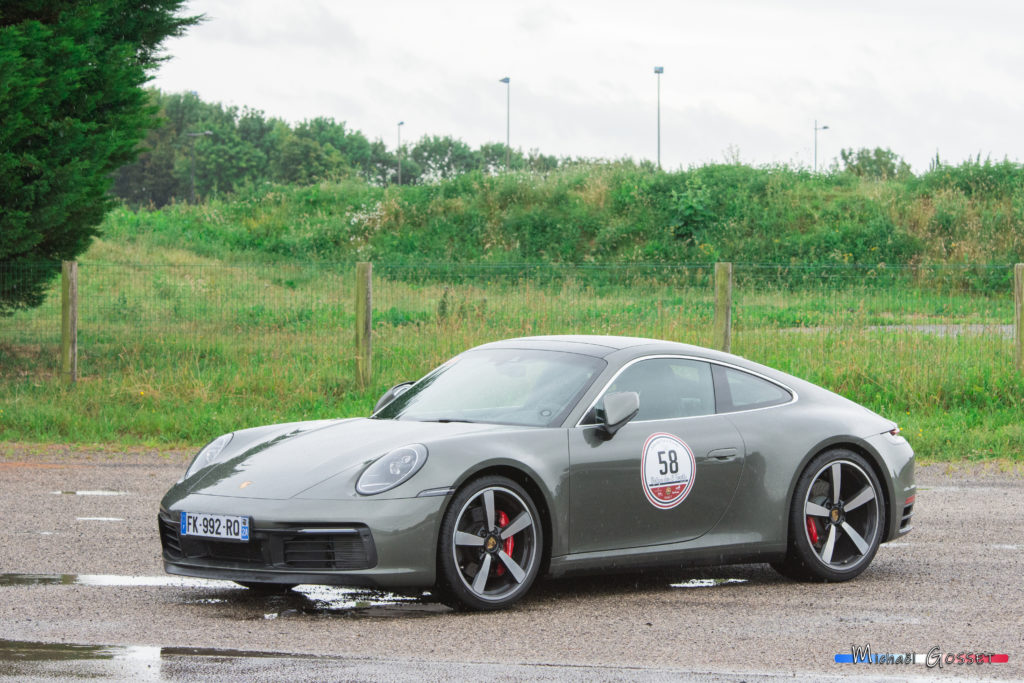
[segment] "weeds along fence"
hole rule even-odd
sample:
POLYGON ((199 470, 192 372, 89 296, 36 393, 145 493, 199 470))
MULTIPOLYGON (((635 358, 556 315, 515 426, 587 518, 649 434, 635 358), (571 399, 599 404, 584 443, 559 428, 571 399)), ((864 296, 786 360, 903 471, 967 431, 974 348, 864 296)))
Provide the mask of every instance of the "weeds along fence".
MULTIPOLYGON (((106 382, 120 391, 159 392, 169 400, 218 402, 226 406, 287 403, 300 413, 355 396, 365 402, 394 382, 417 377, 459 351, 479 343, 512 336, 568 333, 643 336, 721 347, 722 329, 716 329, 715 265, 551 265, 373 264, 371 286, 372 373, 360 378, 358 371, 356 264, 156 265, 82 262, 77 266, 77 370, 82 382, 106 382)), ((731 352, 798 374, 880 409, 900 400, 940 402, 968 394, 994 399, 1019 390, 1020 312, 1015 313, 1014 267, 858 267, 734 264, 731 281, 731 352)), ((61 371, 61 283, 54 277, 41 306, 0 318, 0 380, 7 384, 59 382, 61 371)), ((0 292, 11 291, 37 267, 0 264, 0 292)), ((1016 266, 1018 298, 1024 267, 1016 266)))

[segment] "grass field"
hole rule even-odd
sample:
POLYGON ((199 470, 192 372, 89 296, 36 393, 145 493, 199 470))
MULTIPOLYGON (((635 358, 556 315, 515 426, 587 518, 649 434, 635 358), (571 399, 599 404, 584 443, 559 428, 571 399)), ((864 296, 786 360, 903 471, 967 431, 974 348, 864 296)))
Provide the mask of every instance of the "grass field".
MULTIPOLYGON (((98 241, 80 262, 80 382, 70 389, 60 382, 56 358, 60 335, 58 296, 51 296, 42 308, 3 320, 0 329, 0 440, 145 445, 161 448, 197 447, 220 433, 263 423, 367 414, 379 393, 395 382, 417 377, 460 350, 482 342, 517 335, 575 333, 647 336, 710 345, 713 304, 709 266, 602 269, 551 267, 522 273, 493 268, 375 267, 373 385, 362 390, 354 380, 353 267, 328 263, 233 266, 186 251, 98 241)), ((886 283, 832 270, 827 278, 784 289, 764 284, 738 285, 734 304, 733 352, 821 384, 898 421, 922 458, 940 460, 1005 458, 1024 461, 1024 378, 1013 367, 1013 342, 1001 327, 1013 322, 1011 293, 984 295, 917 287, 899 276, 886 283), (963 334, 919 330, 927 326, 975 326, 963 334)))

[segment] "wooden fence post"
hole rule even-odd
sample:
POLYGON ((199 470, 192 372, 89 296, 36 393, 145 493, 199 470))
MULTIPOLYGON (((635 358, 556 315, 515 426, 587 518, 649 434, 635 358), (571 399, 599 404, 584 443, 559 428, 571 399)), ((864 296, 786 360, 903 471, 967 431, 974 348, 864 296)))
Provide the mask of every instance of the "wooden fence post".
POLYGON ((713 347, 726 352, 730 352, 731 346, 732 279, 733 267, 732 262, 717 262, 715 266, 715 305, 713 347))
POLYGON ((372 373, 372 263, 366 262, 358 262, 356 270, 356 293, 355 298, 356 314, 356 332, 355 336, 357 380, 361 388, 365 388, 370 385, 372 373))
POLYGON ((1017 263, 1014 269, 1014 290, 1015 312, 1015 333, 1016 355, 1016 364, 1018 371, 1024 372, 1024 263, 1017 263))
POLYGON ((78 315, 78 262, 64 261, 62 265, 61 310, 62 341, 61 350, 62 377, 69 385, 73 385, 77 379, 77 337, 78 315))

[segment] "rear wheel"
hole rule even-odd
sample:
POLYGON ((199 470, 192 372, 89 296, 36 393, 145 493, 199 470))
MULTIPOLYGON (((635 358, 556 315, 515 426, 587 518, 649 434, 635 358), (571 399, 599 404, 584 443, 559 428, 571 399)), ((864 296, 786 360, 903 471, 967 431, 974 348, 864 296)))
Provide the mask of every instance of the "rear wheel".
POLYGON ((488 476, 470 482, 456 494, 446 512, 442 523, 438 550, 439 590, 441 600, 454 607, 476 610, 491 610, 507 607, 523 597, 536 578, 542 557, 543 533, 537 508, 526 491, 510 479, 498 476, 488 476))
POLYGON ((800 580, 843 582, 856 577, 870 564, 880 544, 884 527, 884 509, 882 489, 872 468, 861 455, 846 449, 834 449, 821 454, 812 460, 797 483, 789 515, 788 551, 785 561, 771 565, 785 576, 800 580))

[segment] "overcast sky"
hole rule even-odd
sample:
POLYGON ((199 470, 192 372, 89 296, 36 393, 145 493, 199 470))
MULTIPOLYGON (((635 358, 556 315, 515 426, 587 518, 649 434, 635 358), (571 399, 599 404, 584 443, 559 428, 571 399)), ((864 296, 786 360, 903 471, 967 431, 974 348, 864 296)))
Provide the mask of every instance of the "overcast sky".
POLYGON ((392 0, 191 0, 188 12, 206 14, 208 21, 165 45, 171 59, 161 67, 152 84, 167 92, 196 91, 204 100, 255 108, 293 123, 318 116, 332 117, 395 148, 397 123, 404 120, 402 142, 411 142, 425 134, 452 135, 474 146, 506 138, 506 86, 498 79, 511 77, 511 146, 560 156, 652 159, 657 155, 657 81, 652 68, 661 65, 661 159, 666 169, 737 159, 746 163, 812 166, 815 120, 830 127, 818 134, 819 166, 837 158, 841 148, 889 147, 922 172, 936 153, 954 164, 978 154, 995 160, 1024 158, 1024 2, 984 0, 943 1, 735 0, 502 2, 441 0, 403 2, 392 0))

